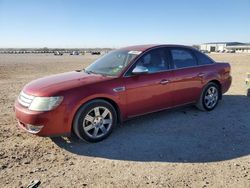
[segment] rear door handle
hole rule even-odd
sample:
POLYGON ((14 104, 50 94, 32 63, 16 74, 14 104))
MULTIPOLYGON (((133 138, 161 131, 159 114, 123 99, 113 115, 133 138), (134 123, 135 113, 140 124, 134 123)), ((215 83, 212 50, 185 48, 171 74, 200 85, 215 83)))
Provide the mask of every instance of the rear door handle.
POLYGON ((164 79, 160 81, 160 84, 164 85, 170 82, 169 80, 164 79))

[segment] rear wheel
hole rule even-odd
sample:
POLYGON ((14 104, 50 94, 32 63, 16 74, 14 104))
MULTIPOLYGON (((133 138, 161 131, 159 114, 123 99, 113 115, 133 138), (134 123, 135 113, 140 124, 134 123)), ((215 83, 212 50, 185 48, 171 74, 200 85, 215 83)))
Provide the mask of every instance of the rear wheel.
POLYGON ((212 82, 209 82, 204 88, 199 100, 197 104, 196 103, 197 108, 203 111, 210 111, 214 109, 217 105, 219 100, 220 92, 218 85, 212 82))
POLYGON ((116 125, 117 121, 117 116, 116 112, 114 108, 111 104, 104 100, 94 100, 92 101, 87 103, 82 106, 78 111, 75 116, 74 122, 73 125, 73 129, 76 135, 81 139, 83 139, 90 142, 96 142, 100 141, 104 139, 110 135, 114 126, 116 125))

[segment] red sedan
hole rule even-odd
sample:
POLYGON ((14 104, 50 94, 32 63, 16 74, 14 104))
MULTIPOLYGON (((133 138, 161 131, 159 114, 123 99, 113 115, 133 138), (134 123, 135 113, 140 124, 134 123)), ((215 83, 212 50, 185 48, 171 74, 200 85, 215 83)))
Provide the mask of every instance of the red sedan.
POLYGON ((215 108, 222 96, 229 88, 231 84, 230 67, 229 63, 217 63, 204 54, 190 47, 175 45, 142 45, 124 48, 113 51, 102 57, 97 60, 85 69, 78 71, 74 71, 42 78, 31 82, 24 87, 15 103, 15 113, 20 127, 29 132, 41 136, 69 135, 73 132, 80 138, 92 142, 101 141, 109 135, 116 124, 129 118, 153 112, 188 104, 194 104, 200 109, 204 111, 209 111, 215 108))

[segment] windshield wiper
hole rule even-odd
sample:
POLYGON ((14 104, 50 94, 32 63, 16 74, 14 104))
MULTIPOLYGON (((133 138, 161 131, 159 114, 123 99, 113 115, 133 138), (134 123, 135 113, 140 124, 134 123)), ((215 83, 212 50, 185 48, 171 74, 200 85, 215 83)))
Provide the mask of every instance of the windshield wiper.
POLYGON ((84 69, 82 70, 88 74, 98 74, 103 76, 107 76, 107 75, 100 73, 92 71, 91 71, 84 69))
POLYGON ((88 74, 93 73, 92 71, 87 71, 86 69, 82 69, 82 71, 88 74))

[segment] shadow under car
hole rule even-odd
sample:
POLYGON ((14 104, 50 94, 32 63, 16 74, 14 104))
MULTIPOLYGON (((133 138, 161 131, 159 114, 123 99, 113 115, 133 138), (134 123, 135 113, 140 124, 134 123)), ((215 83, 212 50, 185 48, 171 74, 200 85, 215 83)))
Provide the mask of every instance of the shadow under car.
POLYGON ((110 137, 101 142, 93 144, 84 142, 73 137, 69 138, 60 137, 56 138, 52 138, 53 142, 60 147, 68 151, 79 155, 119 160, 140 161, 179 162, 193 163, 208 162, 213 162, 227 160, 249 155, 250 151, 250 98, 242 95, 225 95, 216 108, 210 112, 202 112, 191 106, 171 110, 167 110, 135 118, 125 122, 114 130, 110 137))

